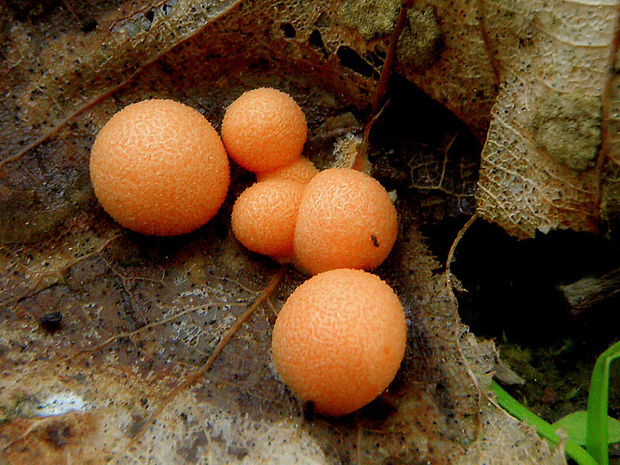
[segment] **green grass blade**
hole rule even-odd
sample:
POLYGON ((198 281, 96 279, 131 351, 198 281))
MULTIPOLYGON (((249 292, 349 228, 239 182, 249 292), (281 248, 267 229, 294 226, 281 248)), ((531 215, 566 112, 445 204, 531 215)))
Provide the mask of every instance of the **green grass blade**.
POLYGON ((608 465, 609 461, 608 452, 608 394, 610 365, 612 361, 620 356, 620 341, 613 345, 602 354, 598 358, 593 371, 588 398, 588 404, 587 408, 588 416, 586 432, 586 447, 588 452, 597 460, 600 465, 608 465))
MULTIPOLYGON (((554 444, 558 444, 562 439, 557 435, 556 430, 553 426, 529 410, 510 395, 494 381, 491 382, 491 390, 495 393, 498 404, 514 417, 535 427, 539 435, 546 439, 554 444)), ((570 439, 565 441, 565 450, 567 455, 580 465, 599 465, 597 461, 584 449, 576 443, 570 439)))

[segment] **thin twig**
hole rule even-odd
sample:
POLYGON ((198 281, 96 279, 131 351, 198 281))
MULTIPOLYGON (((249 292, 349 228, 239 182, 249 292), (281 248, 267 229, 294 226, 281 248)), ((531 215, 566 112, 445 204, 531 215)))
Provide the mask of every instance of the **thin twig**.
POLYGON ((451 265, 454 260, 456 249, 461 240, 469 229, 479 217, 478 212, 475 212, 465 224, 458 233, 450 248, 446 262, 446 274, 449 285, 453 288, 452 277, 451 265))
MULTIPOLYGON (((451 269, 451 265, 454 259, 457 247, 465 234, 475 222, 480 215, 476 212, 472 216, 465 224, 458 233, 449 251, 445 267, 445 283, 448 296, 448 300, 453 311, 453 315, 455 327, 462 324, 458 313, 458 302, 454 291, 455 286, 451 269)), ((478 378, 472 369, 468 360, 463 351, 459 337, 459 331, 454 332, 455 339, 453 342, 460 357, 462 362, 462 367, 479 395, 475 399, 478 406, 475 418, 476 434, 478 438, 483 428, 481 418, 482 404, 488 396, 485 389, 482 388, 478 378)))
POLYGON ((399 38, 405 26, 408 7, 407 2, 402 1, 398 17, 391 37, 389 46, 385 61, 383 65, 377 86, 373 103, 371 114, 374 115, 378 113, 382 105, 387 88, 388 82, 393 70, 396 61, 399 38))
POLYGON ((356 422, 356 426, 357 432, 356 430, 355 459, 355 465, 363 465, 362 462, 362 455, 361 457, 362 451, 361 452, 362 444, 362 437, 363 433, 359 422, 360 421, 356 422))

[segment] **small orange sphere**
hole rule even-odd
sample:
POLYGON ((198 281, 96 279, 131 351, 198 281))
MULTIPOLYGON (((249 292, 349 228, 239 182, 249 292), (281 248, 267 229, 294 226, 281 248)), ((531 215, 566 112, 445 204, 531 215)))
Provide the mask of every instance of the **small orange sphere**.
POLYGON ((313 163, 305 157, 301 157, 301 158, 289 165, 274 171, 256 176, 258 181, 276 178, 284 178, 300 182, 306 184, 319 172, 313 163))
POLYGON ((211 125, 199 112, 188 106, 171 100, 154 99, 140 102, 128 106, 113 116, 99 132, 92 148, 90 162, 90 174, 95 193, 103 208, 122 226, 140 233, 159 236, 176 235, 187 233, 205 224, 217 213, 226 196, 229 184, 229 168, 228 159, 219 135, 211 125))
POLYGON ((298 287, 287 300, 278 316, 273 332, 272 347, 274 366, 283 382, 303 401, 311 401, 318 413, 333 416, 348 414, 368 404, 387 388, 395 376, 404 355, 407 331, 405 317, 401 304, 390 286, 375 275, 360 270, 338 269, 316 275, 298 287))
POLYGON ((311 274, 338 268, 355 268, 371 270, 377 267, 388 256, 396 239, 398 227, 396 210, 387 192, 379 182, 364 173, 348 168, 326 169, 316 175, 307 185, 299 209, 294 237, 294 250, 296 263, 303 270, 311 274))
POLYGON ((290 258, 293 253, 293 238, 298 208, 301 200, 304 188, 303 184, 287 179, 274 178, 269 180, 258 182, 246 189, 237 199, 234 205, 231 219, 233 234, 245 247, 252 251, 279 259, 290 258))
POLYGON ((230 157, 244 168, 258 174, 266 173, 290 165, 301 156, 307 133, 306 119, 300 107, 288 94, 272 88, 259 88, 245 93, 232 103, 226 112, 222 125, 222 139, 230 157))

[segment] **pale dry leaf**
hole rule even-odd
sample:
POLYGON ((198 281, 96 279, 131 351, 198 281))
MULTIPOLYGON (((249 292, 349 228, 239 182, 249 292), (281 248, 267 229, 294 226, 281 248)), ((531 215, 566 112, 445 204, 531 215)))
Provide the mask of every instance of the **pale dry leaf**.
MULTIPOLYGON (((481 13, 486 19, 487 33, 499 68, 501 84, 483 153, 477 195, 478 208, 483 217, 500 225, 507 231, 519 237, 532 237, 538 231, 547 232, 553 229, 566 228, 596 232, 599 225, 602 173, 607 160, 602 128, 609 127, 608 96, 619 32, 620 2, 610 0, 586 2, 483 1, 481 13)), ((617 138, 617 134, 605 133, 606 137, 617 138)))

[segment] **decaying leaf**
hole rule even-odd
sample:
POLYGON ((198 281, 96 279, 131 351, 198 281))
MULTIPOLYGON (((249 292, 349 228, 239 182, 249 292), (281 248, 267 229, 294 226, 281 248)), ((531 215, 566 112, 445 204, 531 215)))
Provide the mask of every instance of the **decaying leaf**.
MULTIPOLYGON (((197 2, 186 0, 124 2, 115 0, 92 7, 89 2, 6 2, 0 5, 0 81, 5 92, 0 97, 0 329, 0 459, 5 463, 352 463, 501 463, 503 459, 544 464, 565 463, 560 448, 551 453, 545 443, 494 405, 486 390, 497 356, 491 343, 479 343, 460 321, 450 280, 427 250, 417 229, 420 219, 410 197, 397 200, 403 228, 395 251, 378 272, 393 285, 403 300, 410 323, 409 345, 402 369, 387 393, 358 414, 335 421, 309 416, 273 373, 269 352, 271 326, 282 302, 304 278, 291 270, 273 296, 230 341, 211 369, 187 389, 176 390, 204 364, 236 319, 244 312, 278 270, 274 264, 242 249, 231 234, 229 222, 232 200, 252 181, 246 173, 234 168, 230 196, 220 213, 207 226, 183 238, 153 239, 123 231, 98 206, 88 180, 88 156, 96 133, 115 111, 136 100, 166 96, 196 107, 218 128, 227 105, 245 90, 267 84, 290 92, 306 112, 311 135, 305 153, 323 168, 333 161, 332 149, 345 134, 360 132, 358 121, 367 117, 392 31, 363 14, 371 7, 399 11, 394 0, 197 2), (63 316, 52 332, 45 322, 52 311, 63 316)), ((526 59, 525 52, 508 51, 503 32, 521 31, 522 22, 491 23, 496 6, 477 2, 431 2, 411 7, 398 47, 403 58, 397 68, 465 121, 480 139, 485 134, 500 75, 503 83, 490 131, 496 131, 497 112, 506 91, 507 53, 526 59)), ((543 128, 554 111, 592 114, 597 105, 565 97, 564 88, 542 95, 527 86, 520 96, 544 96, 547 110, 528 126, 543 128)), ((448 134, 438 171, 432 158, 406 162, 417 183, 440 173, 436 187, 442 189, 454 134, 448 134)), ((453 177, 470 181, 471 164, 453 177)), ((616 6, 609 4, 600 26, 605 27, 616 6)), ((451 183, 449 187, 459 196, 472 195, 451 183)), ((516 4, 516 19, 529 18, 516 4)), ((513 72, 516 79, 526 74, 520 67, 513 72)))
MULTIPOLYGON (((618 49, 620 30, 620 3, 614 0, 580 2, 496 1, 483 0, 476 2, 414 2, 412 9, 417 13, 416 60, 407 60, 407 53, 402 53, 399 71, 456 114, 485 142, 476 197, 478 208, 483 217, 498 224, 510 233, 519 237, 532 237, 536 231, 547 232, 558 227, 597 232, 602 220, 615 226, 618 216, 618 136, 619 132, 618 49)), ((372 44, 364 52, 370 54, 372 44)))
POLYGON ((620 3, 612 1, 583 3, 559 2, 546 6, 541 2, 486 2, 484 13, 488 20, 490 36, 497 47, 495 52, 500 71, 501 85, 485 147, 479 182, 478 199, 480 212, 517 236, 533 236, 537 229, 544 232, 559 228, 596 231, 599 220, 601 172, 605 165, 609 141, 603 141, 603 128, 609 125, 609 88, 617 46, 620 3))

